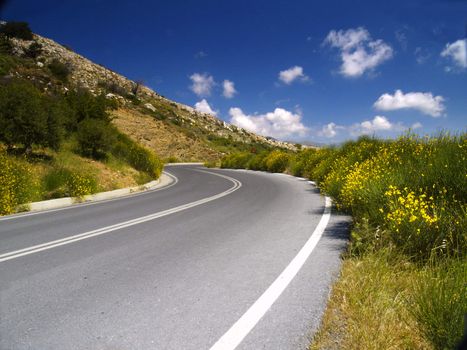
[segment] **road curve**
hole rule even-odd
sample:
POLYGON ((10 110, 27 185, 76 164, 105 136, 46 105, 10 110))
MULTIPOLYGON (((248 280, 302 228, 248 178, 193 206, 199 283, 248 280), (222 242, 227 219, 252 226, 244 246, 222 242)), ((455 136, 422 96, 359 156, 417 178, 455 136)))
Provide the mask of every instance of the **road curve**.
POLYGON ((244 171, 204 169, 198 165, 168 166, 167 171, 177 178, 177 182, 166 188, 120 199, 31 215, 27 214, 0 220, 0 349, 285 349, 301 349, 306 347, 320 320, 329 291, 329 286, 339 269, 339 254, 345 246, 348 218, 333 213, 320 240, 316 234, 326 223, 324 214, 325 200, 307 181, 286 175, 244 171), (282 290, 278 291, 276 284, 282 284, 282 290), (262 306, 265 313, 258 314, 262 306))

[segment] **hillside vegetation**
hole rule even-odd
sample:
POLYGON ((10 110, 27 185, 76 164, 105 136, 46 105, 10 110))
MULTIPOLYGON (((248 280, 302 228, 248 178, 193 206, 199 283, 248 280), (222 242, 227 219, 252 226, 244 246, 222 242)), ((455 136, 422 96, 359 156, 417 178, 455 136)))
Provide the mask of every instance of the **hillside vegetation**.
POLYGON ((265 138, 221 121, 213 116, 197 112, 190 107, 166 99, 139 82, 133 81, 90 61, 71 50, 51 40, 32 33, 26 22, 11 22, 0 25, 0 155, 3 167, 0 171, 0 216, 28 208, 22 204, 32 201, 67 196, 80 197, 86 194, 140 184, 160 176, 164 161, 199 161, 218 162, 222 156, 233 152, 251 150, 270 150, 276 148, 295 149, 294 145, 265 138))
POLYGON ((354 222, 348 251, 345 256, 341 277, 335 284, 321 330, 315 339, 312 349, 410 349, 415 348, 453 349, 462 337, 464 317, 467 311, 467 134, 453 135, 444 134, 434 137, 403 136, 396 140, 386 141, 365 137, 338 147, 305 150, 297 154, 276 151, 257 154, 241 153, 226 156, 221 163, 222 167, 286 172, 315 180, 323 192, 332 197, 338 209, 352 214, 354 222))

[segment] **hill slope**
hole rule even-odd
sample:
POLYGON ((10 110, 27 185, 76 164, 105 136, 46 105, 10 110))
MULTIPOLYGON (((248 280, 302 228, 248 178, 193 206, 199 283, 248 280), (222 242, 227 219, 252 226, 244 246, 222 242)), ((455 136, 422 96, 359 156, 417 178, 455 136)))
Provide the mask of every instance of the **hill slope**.
POLYGON ((108 98, 118 100, 119 110, 114 114, 116 118, 115 123, 120 130, 140 142, 153 149, 164 158, 175 157, 181 160, 217 160, 224 154, 253 147, 260 149, 276 147, 292 150, 296 149, 295 145, 260 136, 222 121, 214 116, 196 111, 192 107, 172 101, 160 95, 151 89, 93 62, 50 39, 35 34, 31 40, 12 39, 14 54, 19 57, 27 55, 31 44, 36 43, 41 46, 40 54, 34 58, 35 65, 15 67, 8 73, 42 82, 45 88, 54 84, 63 85, 63 89, 85 88, 96 94, 105 93, 108 98), (51 78, 47 73, 47 69, 54 60, 63 64, 69 69, 69 76, 66 82, 51 78), (145 128, 135 127, 143 123, 145 128))

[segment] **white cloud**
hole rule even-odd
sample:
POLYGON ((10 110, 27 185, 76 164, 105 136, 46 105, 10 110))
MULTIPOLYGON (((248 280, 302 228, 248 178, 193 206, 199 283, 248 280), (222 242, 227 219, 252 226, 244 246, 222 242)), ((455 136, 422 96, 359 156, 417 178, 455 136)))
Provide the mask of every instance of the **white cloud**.
POLYGON ((338 48, 340 51, 342 62, 340 73, 347 77, 358 77, 362 75, 367 71, 373 71, 377 66, 390 59, 393 54, 393 49, 387 44, 381 40, 373 40, 367 30, 362 27, 354 29, 336 31, 334 30, 330 31, 323 44, 328 44, 332 47, 338 48))
POLYGON ((202 100, 196 103, 194 107, 195 109, 196 110, 200 112, 210 114, 215 116, 217 115, 217 111, 212 110, 211 106, 210 106, 206 100, 207 99, 202 99, 202 100))
POLYGON ((413 129, 421 128, 422 124, 418 122, 414 123, 411 127, 409 127, 400 122, 394 123, 390 122, 385 116, 376 116, 371 120, 365 121, 351 125, 348 129, 351 135, 355 136, 376 134, 380 132, 401 132, 406 130, 410 128, 413 129))
POLYGON ((318 135, 321 136, 323 136, 327 138, 332 138, 336 136, 338 134, 339 130, 345 129, 345 127, 338 125, 333 122, 330 123, 325 125, 324 125, 320 131, 318 131, 318 135))
POLYGON ((405 94, 400 90, 396 90, 394 95, 386 93, 380 96, 373 106, 379 110, 388 111, 402 109, 415 109, 425 114, 435 117, 440 117, 446 108, 443 104, 444 98, 441 96, 435 96, 430 92, 425 93, 419 92, 410 92, 405 94))
POLYGON ((233 82, 229 80, 224 80, 223 83, 223 95, 224 97, 229 99, 234 97, 234 96, 237 92, 235 88, 234 82, 233 82))
POLYGON ((296 80, 301 80, 299 81, 305 82, 309 80, 308 76, 304 74, 303 69, 303 68, 299 66, 295 66, 283 71, 280 71, 279 76, 279 80, 289 85, 296 80))
POLYGON ((291 112, 282 108, 277 108, 272 112, 260 115, 247 115, 239 108, 230 108, 229 113, 231 117, 230 123, 255 133, 265 136, 269 136, 281 139, 293 136, 303 136, 308 132, 308 128, 303 125, 301 121, 302 116, 300 114, 291 112))
MULTIPOLYGON (((441 52, 441 56, 447 58, 451 59, 455 65, 459 68, 463 69, 467 68, 467 39, 461 39, 454 42, 455 43, 450 43, 446 44, 445 49, 441 52)), ((451 67, 447 67, 449 71, 451 67)))
MULTIPOLYGON (((400 122, 394 123, 390 122, 385 116, 376 116, 371 120, 366 120, 360 123, 356 123, 346 126, 337 124, 333 122, 325 125, 317 132, 318 136, 329 138, 334 138, 342 131, 355 137, 363 135, 369 135, 384 132, 399 132, 407 130, 409 128, 400 122)), ((422 123, 416 122, 410 128, 414 130, 422 127, 422 123)))
POLYGON ((211 90, 215 84, 213 77, 209 75, 206 73, 201 74, 199 73, 194 73, 194 74, 190 76, 190 78, 193 83, 190 87, 190 88, 194 93, 200 97, 208 96, 211 94, 211 90))
POLYGON ((390 130, 394 127, 385 116, 376 116, 370 121, 365 121, 361 123, 360 122, 360 126, 364 132, 369 133, 382 130, 390 130))

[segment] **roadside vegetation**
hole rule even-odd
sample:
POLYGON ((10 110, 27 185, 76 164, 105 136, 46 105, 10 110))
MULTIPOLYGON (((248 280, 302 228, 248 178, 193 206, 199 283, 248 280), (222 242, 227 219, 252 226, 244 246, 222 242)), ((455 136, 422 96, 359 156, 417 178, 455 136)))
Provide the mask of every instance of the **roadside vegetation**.
POLYGON ((10 22, 0 28, 0 216, 27 208, 27 203, 32 201, 66 196, 79 197, 99 191, 134 185, 159 178, 164 163, 153 152, 141 146, 118 130, 111 122, 110 111, 118 107, 117 102, 83 88, 64 85, 70 74, 70 67, 55 60, 41 69, 33 62, 41 48, 33 41, 33 35, 25 22, 10 22), (23 58, 12 55, 11 38, 17 38, 32 41, 23 58), (18 67, 35 73, 36 80, 9 74, 18 67))
POLYGON ((396 140, 382 140, 366 137, 335 147, 303 150, 297 154, 275 151, 256 154, 242 153, 227 156, 222 160, 221 168, 243 168, 276 172, 286 171, 296 176, 303 176, 316 181, 323 192, 332 197, 337 208, 353 215, 353 224, 349 247, 345 254, 340 278, 334 285, 320 331, 316 335, 310 349, 454 349, 461 339, 464 331, 464 317, 467 311, 467 133, 457 135, 441 134, 434 137, 420 137, 408 134, 396 140))

